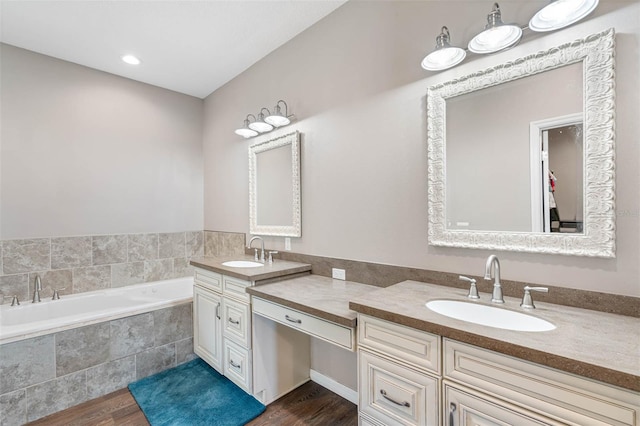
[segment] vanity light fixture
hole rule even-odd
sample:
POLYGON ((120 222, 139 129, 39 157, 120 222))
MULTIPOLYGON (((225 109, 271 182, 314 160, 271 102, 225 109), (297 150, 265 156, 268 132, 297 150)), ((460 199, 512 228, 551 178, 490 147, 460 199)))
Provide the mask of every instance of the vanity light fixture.
POLYGON ((138 65, 141 63, 140 59, 133 55, 129 54, 125 55, 124 55, 121 57, 122 61, 128 64, 133 65, 138 65))
POLYGON ((268 115, 264 120, 267 123, 275 127, 279 127, 290 124, 290 121, 288 113, 288 107, 285 101, 279 100, 276 104, 273 110, 273 113, 268 115), (280 106, 281 103, 285 106, 285 112, 283 116, 280 106))
POLYGON ((252 114, 248 114, 244 121, 244 127, 236 129, 235 133, 246 138, 250 138, 258 135, 258 132, 250 128, 250 124, 249 117, 252 116, 255 122, 255 116, 252 114))
POLYGON ((549 4, 536 13, 531 19, 529 23, 529 27, 532 31, 541 32, 553 31, 570 25, 582 19, 591 13, 597 6, 600 0, 551 0, 549 4))
POLYGON ((536 32, 543 32, 557 30, 578 22, 594 11, 600 0, 550 0, 548 4, 537 12, 531 19, 528 26, 521 26, 517 24, 505 24, 502 20, 500 7, 498 3, 494 3, 492 10, 487 17, 487 23, 484 30, 475 36, 468 44, 467 49, 451 46, 449 32, 447 27, 442 27, 441 33, 436 39, 436 48, 424 58, 421 64, 422 68, 429 71, 439 71, 447 69, 459 64, 465 59, 467 51, 478 54, 488 54, 512 47, 520 41, 523 35, 523 30, 529 29, 536 32))
POLYGON ((260 133, 268 132, 274 129, 274 126, 266 122, 265 121, 265 116, 262 111, 266 110, 269 115, 272 113, 266 108, 262 108, 257 117, 257 119, 249 124, 249 128, 260 133))
POLYGON ((492 10, 487 17, 487 24, 484 31, 478 34, 469 42, 468 47, 471 52, 482 54, 493 53, 512 46, 516 44, 522 36, 522 30, 518 25, 512 24, 503 24, 501 17, 501 12, 498 3, 494 3, 492 10))
POLYGON ((273 109, 273 114, 268 108, 262 107, 256 118, 256 116, 252 114, 248 114, 244 121, 244 127, 235 130, 235 133, 246 138, 254 137, 262 133, 270 132, 276 128, 285 126, 291 123, 291 118, 295 115, 289 114, 287 103, 283 100, 278 100, 273 109), (284 115, 282 111, 282 106, 284 106, 284 115))
POLYGON ((422 61, 421 65, 425 70, 434 71, 443 70, 454 66, 460 63, 466 56, 466 52, 464 49, 450 45, 450 34, 447 27, 443 25, 440 35, 437 36, 436 41, 436 46, 435 50, 427 55, 422 61))

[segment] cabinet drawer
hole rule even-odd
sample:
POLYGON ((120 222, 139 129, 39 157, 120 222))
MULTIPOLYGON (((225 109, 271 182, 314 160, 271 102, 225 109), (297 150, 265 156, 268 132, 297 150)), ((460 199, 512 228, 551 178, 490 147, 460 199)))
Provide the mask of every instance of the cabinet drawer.
POLYGON ((441 340, 439 336, 382 320, 364 315, 358 315, 358 344, 397 358, 416 367, 434 372, 439 374, 441 370, 440 356, 441 346, 441 340))
POLYGON ((257 314, 306 333, 313 336, 353 351, 355 350, 355 336, 354 329, 337 324, 290 308, 258 298, 253 298, 253 312, 257 314))
POLYGON ((233 300, 228 298, 224 298, 222 306, 222 320, 224 337, 232 340, 245 348, 251 348, 251 323, 250 304, 233 300))
POLYGON ((224 347, 224 375, 248 393, 252 394, 252 377, 251 352, 244 348, 225 338, 223 343, 224 347))
POLYGON ((640 393, 626 390, 494 352, 444 338, 444 377, 469 385, 513 403, 518 404, 559 421, 577 425, 636 425, 640 411, 640 393))
POLYGON ((206 270, 199 268, 195 268, 194 277, 195 283, 200 285, 208 289, 213 291, 222 292, 222 275, 217 273, 206 270))
POLYGON ((486 426, 507 425, 530 426, 561 426, 561 424, 544 417, 496 399, 479 394, 467 389, 464 390, 445 384, 444 389, 444 421, 447 426, 486 426))
POLYGON ((359 349, 359 370, 360 378, 359 401, 359 410, 366 415, 376 419, 386 425, 419 425, 423 426, 438 425, 439 415, 438 411, 439 403, 438 394, 439 380, 362 349, 359 349))
POLYGON ((250 300, 250 295, 245 292, 245 288, 251 286, 251 282, 227 276, 223 276, 223 287, 222 291, 225 296, 230 296, 249 302, 250 300))
POLYGON ((359 413, 358 422, 358 426, 384 426, 384 424, 380 423, 377 421, 361 413, 359 413))

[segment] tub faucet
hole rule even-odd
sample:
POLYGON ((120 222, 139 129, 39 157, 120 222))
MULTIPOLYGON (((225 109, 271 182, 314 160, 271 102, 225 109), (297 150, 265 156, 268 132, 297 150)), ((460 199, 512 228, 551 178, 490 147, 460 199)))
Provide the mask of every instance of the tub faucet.
POLYGON ((496 255, 490 255, 486 261, 485 270, 485 274, 484 279, 489 281, 492 279, 491 274, 493 265, 495 264, 494 273, 494 285, 493 289, 491 302, 496 303, 502 304, 506 302, 504 302, 502 290, 500 280, 500 264, 498 259, 496 255))
POLYGON ((265 262, 265 254, 264 243, 263 239, 259 236, 255 236, 251 238, 247 248, 250 249, 252 248, 251 245, 253 241, 257 239, 261 242, 261 251, 260 258, 258 258, 257 249, 256 250, 255 255, 255 259, 256 261, 265 262))
POLYGON ((41 279, 39 275, 36 275, 35 280, 35 287, 32 302, 33 303, 41 302, 40 293, 40 291, 42 291, 41 279))

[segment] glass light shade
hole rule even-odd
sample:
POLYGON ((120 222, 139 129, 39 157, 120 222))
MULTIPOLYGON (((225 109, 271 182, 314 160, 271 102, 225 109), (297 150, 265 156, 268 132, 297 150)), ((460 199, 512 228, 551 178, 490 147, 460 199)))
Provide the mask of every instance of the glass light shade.
POLYGON ((248 118, 244 120, 244 127, 236 129, 235 132, 236 134, 244 137, 245 138, 249 138, 254 137, 258 135, 258 132, 249 128, 249 122, 248 118))
POLYGON ((466 57, 466 53, 464 49, 450 46, 435 50, 426 56, 421 63, 422 68, 429 71, 437 71, 450 68, 460 63, 466 57))
MULTIPOLYGON (((250 123, 248 127, 251 129, 261 133, 268 132, 274 129, 274 127, 270 124, 266 123, 264 119, 265 115, 261 112, 260 112, 256 120, 250 123)), ((265 108, 262 109, 268 112, 269 111, 265 108)))
POLYGON ((437 71, 446 69, 454 66, 461 62, 466 56, 466 51, 458 47, 451 46, 449 43, 450 37, 449 31, 447 27, 443 26, 440 33, 436 39, 436 46, 435 50, 426 56, 421 63, 422 68, 431 71, 437 71))
POLYGON ((485 30, 474 37, 469 43, 468 47, 470 51, 479 54, 493 53, 511 46, 517 43, 522 36, 522 29, 515 25, 499 25, 501 26, 492 27, 485 30))
POLYGON ((531 19, 529 23, 529 27, 532 31, 543 32, 556 30, 570 25, 582 19, 591 13, 597 6, 600 0, 552 0, 550 4, 546 6, 536 13, 531 19))
POLYGON ((250 129, 248 128, 240 128, 235 130, 235 133, 246 138, 250 138, 258 135, 258 132, 250 129))
POLYGON ((267 132, 273 130, 274 127, 270 124, 267 123, 263 121, 256 121, 249 124, 249 129, 262 133, 267 132))
POLYGON ((274 126, 279 127, 290 124, 290 120, 287 116, 288 111, 287 110, 287 104, 282 100, 278 102, 274 108, 274 113, 267 116, 264 120, 265 122, 274 126), (282 114, 281 107, 280 109, 279 102, 285 105, 285 114, 282 114))

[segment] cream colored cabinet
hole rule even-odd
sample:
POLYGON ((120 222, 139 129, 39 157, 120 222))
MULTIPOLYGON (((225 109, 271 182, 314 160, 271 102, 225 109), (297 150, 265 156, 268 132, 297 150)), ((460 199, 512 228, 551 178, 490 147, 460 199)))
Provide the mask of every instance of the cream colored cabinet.
POLYGON ((358 315, 359 411, 359 423, 365 425, 413 425, 428 426, 440 424, 440 341, 440 337, 435 335, 363 315, 358 315))
POLYGON ((222 299, 221 295, 202 286, 196 284, 194 287, 193 311, 194 317, 194 352, 198 355, 210 365, 218 371, 222 371, 222 349, 221 326, 221 319, 220 315, 222 299))
POLYGON ((511 425, 524 426, 561 425, 561 424, 527 410, 509 404, 494 398, 467 389, 465 390, 444 384, 444 425, 449 426, 498 426, 511 425))
POLYGON ((251 308, 249 296, 245 293, 244 289, 253 283, 199 268, 195 268, 194 278, 194 352, 220 373, 226 376, 232 381, 247 392, 252 394, 252 373, 253 369, 251 351, 251 308))
POLYGON ((451 403, 456 405, 454 425, 475 424, 481 425, 508 424, 521 425, 534 424, 590 426, 613 425, 638 426, 640 412, 640 393, 627 390, 495 352, 444 338, 443 381, 446 395, 443 406, 446 418, 452 410, 451 403))

